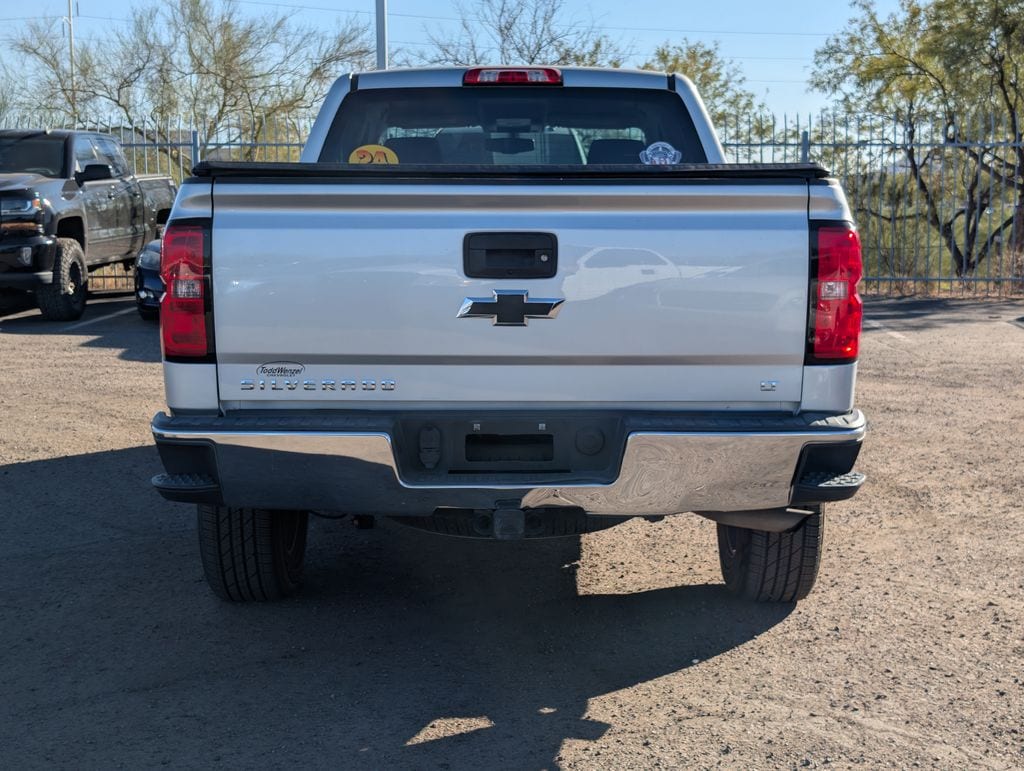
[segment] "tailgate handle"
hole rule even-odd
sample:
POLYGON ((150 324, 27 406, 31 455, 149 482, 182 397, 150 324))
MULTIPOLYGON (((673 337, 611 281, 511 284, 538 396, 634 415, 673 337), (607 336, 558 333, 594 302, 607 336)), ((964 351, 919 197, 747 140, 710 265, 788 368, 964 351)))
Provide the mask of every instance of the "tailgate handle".
POLYGON ((466 276, 472 278, 549 278, 555 276, 557 269, 557 240, 554 234, 514 232, 507 233, 491 232, 487 233, 468 233, 464 239, 464 271, 466 276))

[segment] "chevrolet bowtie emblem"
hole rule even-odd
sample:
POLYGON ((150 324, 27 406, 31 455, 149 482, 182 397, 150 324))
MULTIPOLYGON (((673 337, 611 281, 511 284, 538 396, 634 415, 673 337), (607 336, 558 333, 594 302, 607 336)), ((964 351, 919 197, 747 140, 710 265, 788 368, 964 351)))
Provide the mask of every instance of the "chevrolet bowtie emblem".
POLYGON ((460 318, 491 318, 494 325, 505 326, 526 326, 529 318, 555 318, 565 298, 538 298, 530 300, 527 290, 493 290, 493 298, 465 298, 457 315, 460 318))

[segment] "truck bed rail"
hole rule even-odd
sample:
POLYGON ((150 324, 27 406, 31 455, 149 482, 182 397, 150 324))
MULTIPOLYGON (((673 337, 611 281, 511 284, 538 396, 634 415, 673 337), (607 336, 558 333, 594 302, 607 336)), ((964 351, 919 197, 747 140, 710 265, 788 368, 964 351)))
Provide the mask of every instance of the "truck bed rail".
POLYGON ((192 169, 193 177, 205 179, 242 178, 247 179, 263 179, 312 178, 355 183, 381 179, 398 180, 462 181, 478 179, 491 181, 508 180, 522 182, 533 179, 560 180, 642 180, 647 183, 662 180, 707 180, 712 181, 741 180, 764 181, 776 183, 790 180, 804 182, 828 178, 831 172, 816 164, 775 163, 771 164, 679 164, 674 166, 601 164, 582 167, 574 165, 547 165, 506 167, 489 165, 432 165, 422 164, 380 165, 318 163, 264 163, 213 161, 202 161, 192 169))

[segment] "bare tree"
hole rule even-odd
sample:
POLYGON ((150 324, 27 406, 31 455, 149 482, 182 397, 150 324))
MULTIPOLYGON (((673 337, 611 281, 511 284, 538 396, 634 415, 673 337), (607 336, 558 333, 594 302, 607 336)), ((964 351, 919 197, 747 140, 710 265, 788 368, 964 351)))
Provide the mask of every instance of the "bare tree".
POLYGON ((567 15, 564 0, 484 0, 470 5, 461 0, 457 4, 460 19, 458 31, 453 34, 437 31, 427 31, 435 51, 421 57, 425 62, 465 66, 477 64, 551 64, 597 66, 621 66, 625 54, 616 42, 598 32, 597 25, 567 15))
MULTIPOLYGON (((1024 0, 902 0, 897 11, 884 18, 871 0, 854 0, 855 15, 844 30, 818 49, 811 85, 830 94, 845 108, 896 120, 903 132, 902 142, 893 138, 893 153, 902 155, 914 185, 906 194, 921 200, 919 216, 937 232, 959 276, 971 276, 988 257, 1006 248, 1020 261, 1024 256, 1024 85, 1019 74, 1024 70, 1024 0), (990 221, 994 210, 1000 211, 999 221, 990 221)), ((894 213, 865 207, 862 212, 882 222, 892 223, 894 213)))
MULTIPOLYGON (((213 0, 174 0, 133 8, 127 26, 114 29, 105 41, 83 42, 78 49, 76 76, 77 114, 82 115, 116 112, 128 127, 158 126, 177 116, 189 117, 207 138, 235 130, 259 136, 267 121, 309 113, 322 97, 332 80, 343 71, 368 66, 373 50, 366 26, 351 19, 341 20, 332 31, 299 24, 291 14, 244 15, 234 0, 216 4, 213 0)), ((28 24, 13 46, 30 65, 27 87, 18 100, 23 109, 53 119, 35 107, 52 104, 56 112, 73 121, 70 76, 61 38, 49 22, 39 20, 28 24)))
MULTIPOLYGON (((13 113, 14 105, 12 95, 8 89, 0 89, 0 128, 4 125, 9 117, 13 113)), ((0 60, 0 83, 10 83, 14 82, 14 77, 6 63, 0 60)))

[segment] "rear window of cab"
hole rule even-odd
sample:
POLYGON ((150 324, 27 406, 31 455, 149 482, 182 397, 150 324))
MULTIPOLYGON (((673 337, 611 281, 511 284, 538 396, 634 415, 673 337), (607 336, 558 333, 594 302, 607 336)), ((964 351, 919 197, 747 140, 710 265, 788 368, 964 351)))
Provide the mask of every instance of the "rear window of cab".
POLYGON ((707 161, 695 129, 681 97, 671 91, 648 89, 499 86, 493 87, 371 89, 350 94, 343 100, 327 136, 319 161, 329 163, 492 167, 633 165, 672 163, 702 163, 707 161))

